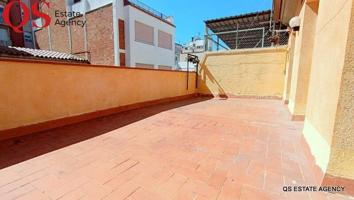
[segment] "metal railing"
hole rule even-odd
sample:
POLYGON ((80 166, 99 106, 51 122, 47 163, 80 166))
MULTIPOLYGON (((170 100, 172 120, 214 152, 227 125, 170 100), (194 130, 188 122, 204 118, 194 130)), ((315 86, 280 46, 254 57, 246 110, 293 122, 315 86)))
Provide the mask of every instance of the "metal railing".
POLYGON ((240 30, 228 31, 216 33, 205 35, 205 47, 206 51, 215 51, 236 49, 257 48, 261 48, 273 46, 283 45, 287 45, 289 36, 287 30, 277 30, 273 31, 265 27, 257 27, 259 28, 244 29, 240 30))
POLYGON ((128 2, 132 5, 137 7, 153 15, 162 19, 166 20, 170 17, 154 9, 142 2, 138 0, 125 0, 128 2))

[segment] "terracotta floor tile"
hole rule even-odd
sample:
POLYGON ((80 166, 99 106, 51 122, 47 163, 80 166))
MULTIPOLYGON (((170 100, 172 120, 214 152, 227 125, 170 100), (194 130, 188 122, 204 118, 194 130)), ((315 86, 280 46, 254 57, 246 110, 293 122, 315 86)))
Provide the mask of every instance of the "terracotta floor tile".
POLYGON ((271 193, 270 193, 266 191, 261 190, 252 188, 253 187, 244 186, 242 189, 240 200, 256 200, 260 199, 265 200, 280 200, 285 198, 281 196, 282 195, 271 193))
POLYGON ((208 182, 210 186, 214 187, 216 189, 220 190, 220 188, 222 188, 227 178, 227 172, 223 170, 216 170, 211 176, 208 182))
POLYGON ((139 109, 42 132, 0 142, 0 199, 23 199, 27 200, 48 199, 119 199, 144 200, 152 199, 175 200, 194 200, 199 199, 228 200, 299 199, 324 200, 350 199, 339 195, 323 193, 282 193, 283 186, 294 185, 314 185, 317 180, 312 172, 315 162, 307 159, 308 150, 303 148, 301 141, 301 134, 303 123, 290 121, 290 117, 286 107, 281 101, 273 100, 241 99, 218 99, 196 98, 187 100, 139 109))
POLYGON ((15 199, 18 200, 49 200, 49 198, 44 194, 38 190, 32 190, 32 191, 25 194, 15 199))
POLYGON ((238 183, 227 180, 224 184, 222 188, 218 197, 218 200, 239 200, 241 196, 241 191, 242 185, 238 183))

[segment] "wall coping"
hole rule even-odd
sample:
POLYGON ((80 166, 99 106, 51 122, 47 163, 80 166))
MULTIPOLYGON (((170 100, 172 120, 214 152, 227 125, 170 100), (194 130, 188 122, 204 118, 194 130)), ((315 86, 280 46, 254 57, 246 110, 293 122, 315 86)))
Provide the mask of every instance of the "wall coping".
MULTIPOLYGON (((8 57, 0 57, 0 61, 9 62, 23 63, 42 64, 60 65, 64 65, 70 67, 77 67, 96 68, 104 68, 120 70, 138 70, 151 71, 162 72, 181 73, 185 74, 188 72, 184 71, 169 70, 163 69, 153 69, 137 67, 121 66, 103 65, 99 65, 80 63, 70 63, 63 61, 54 61, 35 59, 12 58, 8 57)), ((193 74, 196 73, 191 71, 190 74, 193 74)))
POLYGON ((288 50, 288 46, 287 45, 284 45, 275 47, 257 48, 241 49, 231 50, 227 50, 215 52, 205 52, 204 56, 217 55, 231 55, 240 54, 257 53, 271 52, 278 51, 282 51, 287 52, 288 50))

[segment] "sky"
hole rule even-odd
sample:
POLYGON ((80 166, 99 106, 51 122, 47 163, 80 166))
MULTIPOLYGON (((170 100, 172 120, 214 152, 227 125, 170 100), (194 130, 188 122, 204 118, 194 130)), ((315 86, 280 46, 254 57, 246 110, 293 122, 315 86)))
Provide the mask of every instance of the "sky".
POLYGON ((192 39, 190 38, 199 34, 204 35, 205 31, 204 20, 218 18, 242 14, 249 12, 271 9, 272 4, 272 0, 139 0, 146 4, 158 11, 166 15, 174 17, 174 22, 176 26, 176 43, 184 44, 192 39))

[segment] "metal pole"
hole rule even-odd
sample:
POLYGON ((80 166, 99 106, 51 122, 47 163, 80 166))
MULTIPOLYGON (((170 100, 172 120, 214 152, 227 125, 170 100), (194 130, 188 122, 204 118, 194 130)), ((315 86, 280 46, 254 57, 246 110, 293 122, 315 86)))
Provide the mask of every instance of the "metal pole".
POLYGON ((205 47, 205 51, 208 51, 209 46, 208 48, 209 37, 208 39, 209 35, 209 31, 207 26, 205 26, 205 41, 204 39, 205 47))
POLYGON ((218 35, 217 37, 217 51, 219 51, 219 43, 220 39, 218 35))
POLYGON ((195 87, 198 88, 198 82, 199 76, 198 78, 199 74, 199 63, 197 63, 196 70, 196 80, 195 87))
POLYGON ((272 9, 269 22, 269 30, 272 30, 272 23, 273 19, 272 21, 274 10, 274 2, 272 8, 272 9))
POLYGON ((263 27, 262 40, 262 48, 264 47, 264 43, 265 39, 264 41, 265 33, 265 28, 263 27))
POLYGON ((262 30, 264 28, 259 27, 259 28, 241 29, 243 30, 235 31, 227 31, 221 32, 210 34, 209 33, 210 37, 212 35, 216 35, 227 34, 239 32, 241 33, 242 32, 246 32, 258 30, 262 30))
POLYGON ((238 35, 239 29, 239 25, 237 22, 237 27, 236 38, 236 42, 235 49, 238 49, 238 35))
POLYGON ((189 90, 189 54, 187 54, 187 90, 189 90))

